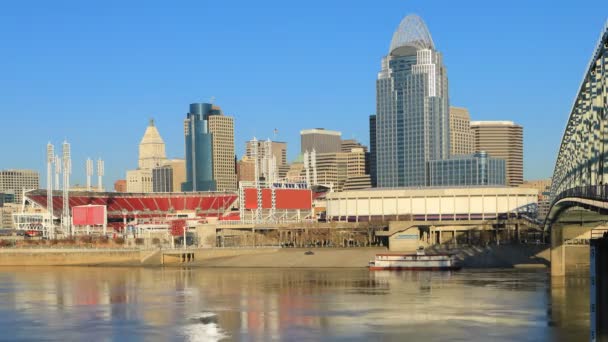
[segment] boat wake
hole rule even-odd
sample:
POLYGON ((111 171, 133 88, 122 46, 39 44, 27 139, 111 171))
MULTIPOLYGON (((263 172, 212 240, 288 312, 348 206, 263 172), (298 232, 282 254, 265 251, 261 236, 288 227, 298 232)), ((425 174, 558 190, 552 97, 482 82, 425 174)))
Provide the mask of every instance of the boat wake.
POLYGON ((182 332, 186 339, 186 341, 219 341, 229 337, 224 330, 220 328, 217 322, 218 320, 216 314, 209 312, 204 312, 191 317, 188 319, 189 323, 182 328, 182 332))

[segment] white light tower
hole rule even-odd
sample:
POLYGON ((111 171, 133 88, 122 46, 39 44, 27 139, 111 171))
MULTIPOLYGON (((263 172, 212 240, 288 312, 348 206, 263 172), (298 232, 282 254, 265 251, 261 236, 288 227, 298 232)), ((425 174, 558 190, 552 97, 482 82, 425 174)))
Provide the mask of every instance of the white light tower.
POLYGON ((97 165, 98 185, 98 191, 100 191, 100 193, 103 189, 102 182, 102 178, 104 175, 104 162, 100 157, 97 161, 97 165))
POLYGON ((64 231, 70 236, 74 234, 71 230, 71 224, 68 193, 69 193, 69 180, 71 172, 71 157, 70 144, 66 141, 63 142, 62 149, 63 187, 63 209, 62 224, 64 231))
POLYGON ((47 203, 48 219, 46 227, 47 236, 50 240, 54 238, 53 213, 53 164, 55 161, 54 146, 49 142, 47 145, 47 203))
POLYGON ((256 191, 257 209, 256 207, 254 221, 258 222, 260 219, 262 211, 262 192, 260 178, 260 162, 258 145, 258 141, 254 136, 253 140, 253 150, 252 152, 255 163, 254 172, 254 179, 256 191))
POLYGON ((55 155, 55 162, 54 160, 55 166, 55 185, 54 189, 58 190, 62 189, 60 187, 60 175, 62 172, 62 163, 60 157, 57 155, 55 155))
POLYGON ((86 161, 86 187, 87 191, 91 191, 91 178, 93 175, 93 163, 92 159, 88 158, 86 161))

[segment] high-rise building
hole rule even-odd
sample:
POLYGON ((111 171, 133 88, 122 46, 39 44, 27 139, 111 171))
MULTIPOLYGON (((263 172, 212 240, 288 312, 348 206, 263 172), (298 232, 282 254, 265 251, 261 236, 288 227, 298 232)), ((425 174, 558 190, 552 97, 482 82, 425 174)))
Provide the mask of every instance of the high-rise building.
POLYGON ((23 198, 23 190, 30 190, 39 189, 39 172, 32 170, 16 169, 0 170, 0 192, 7 194, 14 194, 14 203, 21 203, 23 198))
POLYGON ((220 114, 220 110, 211 104, 205 103, 195 103, 190 105, 190 110, 184 122, 185 148, 186 160, 186 181, 182 185, 182 191, 212 191, 216 190, 216 184, 214 177, 212 135, 209 130, 208 121, 209 116, 213 114, 220 114))
POLYGON ((216 189, 219 191, 236 191, 237 187, 235 160, 234 129, 234 117, 223 115, 220 107, 214 106, 216 110, 215 114, 209 115, 208 120, 209 131, 212 135, 213 174, 213 177, 216 183, 216 189))
POLYGON ((138 167, 136 170, 128 170, 126 176, 126 192, 144 193, 152 192, 152 169, 162 165, 166 162, 165 144, 158 130, 155 125, 154 120, 151 119, 139 144, 138 167))
POLYGON ((449 120, 450 124, 450 156, 461 155, 469 155, 475 152, 474 143, 474 135, 470 125, 470 117, 468 109, 460 107, 450 107, 450 116, 449 120))
MULTIPOLYGON (((366 155, 363 148, 354 148, 349 152, 325 153, 316 153, 316 179, 318 184, 332 187, 334 191, 342 191, 346 189, 353 190, 371 187, 371 181, 369 176, 366 172, 366 155)), ((300 172, 300 177, 305 179, 306 170, 302 168, 300 172)))
POLYGON ((314 150, 318 153, 333 153, 340 152, 341 148, 341 132, 329 130, 322 128, 318 128, 314 129, 309 129, 300 131, 301 137, 301 153, 308 151, 310 152, 314 150))
POLYGON ((474 136, 475 152, 485 151, 492 157, 506 160, 506 181, 508 186, 516 186, 523 183, 523 127, 510 121, 472 121, 471 126, 474 136))
POLYGON ((153 188, 152 192, 158 193, 159 192, 173 192, 173 171, 172 166, 167 165, 157 167, 152 170, 152 184, 153 188))
POLYGON ((430 34, 422 19, 415 15, 408 15, 401 22, 393 35, 388 54, 382 61, 382 68, 377 77, 376 130, 376 167, 377 187, 425 186, 427 179, 427 161, 445 159, 449 157, 449 112, 447 71, 443 63, 441 54, 436 50, 430 34))
POLYGON ((166 161, 165 144, 157 128, 156 127, 153 119, 151 119, 139 145, 138 169, 151 169, 161 165, 166 161))
POLYGON ((269 141, 271 142, 260 140, 251 140, 246 143, 246 156, 252 158, 254 157, 253 153, 254 145, 257 145, 258 150, 257 151, 258 155, 266 155, 266 147, 269 143, 271 150, 271 154, 276 160, 276 166, 287 165, 287 142, 269 141))
POLYGON ((340 152, 347 153, 352 151, 352 149, 356 148, 360 148, 364 150, 364 152, 367 152, 367 146, 364 145, 359 142, 355 139, 347 139, 341 141, 341 148, 340 152))
POLYGON ((376 142, 376 115, 370 115, 369 120, 369 131, 370 145, 369 162, 369 166, 371 182, 372 188, 377 186, 377 158, 376 151, 377 147, 376 142))

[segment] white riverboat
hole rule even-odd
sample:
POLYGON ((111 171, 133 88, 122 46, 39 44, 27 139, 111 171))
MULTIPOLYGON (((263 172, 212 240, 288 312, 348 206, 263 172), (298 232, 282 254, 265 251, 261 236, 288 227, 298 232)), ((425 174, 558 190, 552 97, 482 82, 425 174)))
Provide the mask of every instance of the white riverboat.
POLYGON ((448 254, 436 254, 428 255, 424 252, 424 248, 420 247, 415 254, 385 253, 376 255, 374 260, 369 262, 369 269, 372 270, 455 270, 460 269, 460 266, 456 265, 454 258, 448 254))

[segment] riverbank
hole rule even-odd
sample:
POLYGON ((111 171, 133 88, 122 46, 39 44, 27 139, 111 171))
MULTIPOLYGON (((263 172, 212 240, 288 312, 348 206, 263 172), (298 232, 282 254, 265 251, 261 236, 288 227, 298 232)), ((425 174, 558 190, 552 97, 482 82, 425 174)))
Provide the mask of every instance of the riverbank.
MULTIPOLYGON (((386 248, 374 247, 376 248, 314 248, 310 249, 290 248, 232 248, 190 249, 185 251, 193 255, 193 261, 182 263, 176 262, 168 263, 162 255, 174 255, 185 250, 109 249, 12 249, 0 250, 0 266, 130 266, 167 267, 178 266, 219 268, 363 268, 379 253, 387 252, 386 248)), ((451 247, 443 246, 434 246, 427 249, 427 253, 449 253, 454 255, 460 265, 466 268, 544 268, 549 266, 549 252, 547 246, 509 245, 480 247, 472 246, 451 247)))

